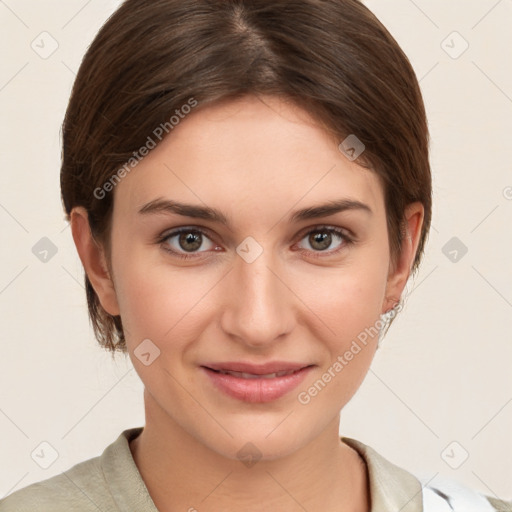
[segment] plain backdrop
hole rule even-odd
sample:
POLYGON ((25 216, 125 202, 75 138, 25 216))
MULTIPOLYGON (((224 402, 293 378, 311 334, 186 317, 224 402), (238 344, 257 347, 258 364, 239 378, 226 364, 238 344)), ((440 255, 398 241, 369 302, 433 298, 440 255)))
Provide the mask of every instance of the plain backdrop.
MULTIPOLYGON (((451 477, 491 496, 512 499, 512 264, 512 0, 372 0, 366 2, 402 46, 414 66, 422 88, 430 124, 434 199, 432 228, 420 274, 408 283, 406 306, 386 336, 363 385, 341 415, 341 434, 367 443, 392 462, 427 478, 451 477)), ((85 51, 100 27, 119 3, 112 0, 0 0, 0 100, 1 120, 0 225, 1 233, 0 270, 1 351, 0 364, 0 496, 62 472, 78 462, 99 455, 124 429, 144 424, 142 386, 128 358, 120 355, 115 361, 97 345, 88 322, 82 270, 59 199, 60 128, 75 75, 85 51), (38 244, 53 248, 44 262, 38 256, 38 244), (46 461, 38 460, 37 453, 46 453, 46 461)))

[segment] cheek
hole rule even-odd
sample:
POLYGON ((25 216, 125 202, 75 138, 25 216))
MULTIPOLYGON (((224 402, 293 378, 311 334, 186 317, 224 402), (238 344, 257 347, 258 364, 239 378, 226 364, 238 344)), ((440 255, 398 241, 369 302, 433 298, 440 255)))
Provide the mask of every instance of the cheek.
POLYGON ((309 325, 314 325, 313 316, 318 315, 324 326, 315 333, 315 338, 322 341, 318 346, 325 356, 322 360, 322 366, 312 379, 304 383, 297 398, 299 404, 314 417, 322 417, 327 409, 337 413, 349 402, 365 378, 374 356, 382 324, 380 320, 380 311, 385 289, 386 275, 384 266, 374 262, 373 267, 366 266, 360 271, 356 271, 356 266, 343 270, 323 279, 318 277, 303 288, 304 300, 311 310, 309 325), (328 289, 329 293, 320 291, 321 284, 324 290, 328 289))
POLYGON ((294 283, 301 283, 297 293, 308 307, 321 318, 336 339, 340 342, 346 342, 348 338, 356 337, 360 331, 374 324, 379 317, 386 290, 388 260, 380 254, 362 251, 338 268, 327 268, 310 270, 294 277, 294 283))
POLYGON ((160 255, 155 258, 148 254, 147 248, 117 254, 117 258, 113 255, 115 274, 116 292, 128 348, 131 353, 144 339, 151 339, 161 350, 162 359, 169 359, 177 363, 177 356, 185 352, 188 345, 198 338, 211 318, 213 312, 211 301, 218 291, 214 289, 221 280, 223 272, 214 271, 211 267, 181 267, 173 266, 160 255))
POLYGON ((348 402, 363 381, 373 359, 382 325, 380 314, 386 288, 388 261, 385 250, 387 244, 383 244, 382 250, 372 250, 360 251, 348 260, 345 266, 334 269, 324 269, 323 273, 317 271, 313 277, 302 276, 302 285, 300 293, 308 307, 322 320, 323 328, 316 333, 316 338, 322 340, 322 344, 327 353, 322 367, 314 382, 305 383, 303 388, 305 392, 304 401, 316 402, 312 409, 326 401, 334 403, 341 408, 348 402))
POLYGON ((117 288, 120 310, 124 325, 128 327, 129 333, 136 337, 140 337, 160 339, 170 332, 179 328, 181 324, 186 323, 187 315, 202 295, 195 285, 199 284, 198 279, 192 279, 184 272, 171 272, 167 269, 155 267, 144 267, 133 264, 125 266, 124 272, 119 274, 119 284, 117 288))

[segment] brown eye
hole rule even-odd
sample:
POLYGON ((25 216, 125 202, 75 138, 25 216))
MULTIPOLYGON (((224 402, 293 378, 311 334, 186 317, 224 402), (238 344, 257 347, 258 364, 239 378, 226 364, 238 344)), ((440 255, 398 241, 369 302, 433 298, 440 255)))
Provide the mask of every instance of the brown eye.
POLYGON ((307 232, 300 242, 306 240, 306 246, 298 246, 304 251, 315 253, 319 253, 326 252, 325 256, 334 254, 343 249, 354 241, 340 229, 331 227, 318 227, 307 232))
POLYGON ((308 240, 310 246, 316 250, 322 251, 329 248, 332 242, 332 234, 325 231, 323 232, 316 232, 309 235, 308 240))
POLYGON ((187 253, 195 256, 213 249, 215 245, 203 231, 197 229, 187 228, 181 228, 183 229, 176 230, 163 236, 159 241, 163 246, 165 250, 177 256, 184 257, 188 257, 187 253), (198 250, 202 248, 205 250, 198 250))
POLYGON ((202 242, 202 236, 200 233, 190 232, 183 232, 179 234, 178 243, 182 249, 188 252, 197 250, 201 246, 202 242))

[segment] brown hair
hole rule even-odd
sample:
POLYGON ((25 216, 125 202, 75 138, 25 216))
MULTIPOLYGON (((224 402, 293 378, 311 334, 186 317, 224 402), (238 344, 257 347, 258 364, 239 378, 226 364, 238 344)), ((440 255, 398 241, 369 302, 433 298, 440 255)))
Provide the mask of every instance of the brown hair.
MULTIPOLYGON (((62 201, 68 218, 73 207, 82 206, 87 210, 92 233, 104 246, 109 256, 110 225, 114 193, 96 194, 143 145, 159 125, 169 127, 169 118, 192 98, 201 106, 218 100, 235 99, 247 94, 276 95, 290 100, 308 111, 339 143, 353 133, 366 148, 356 162, 373 170, 383 182, 391 256, 394 263, 401 247, 404 208, 411 202, 420 201, 425 210, 422 232, 412 271, 416 271, 422 256, 431 220, 431 178, 428 151, 429 138, 424 106, 418 82, 409 61, 394 39, 373 14, 358 0, 171 0, 126 0, 103 26, 87 51, 76 78, 63 124, 63 146, 61 176, 62 201)), ((86 274, 85 281, 90 318, 97 340, 107 349, 127 351, 120 317, 113 317, 104 310, 86 274)))

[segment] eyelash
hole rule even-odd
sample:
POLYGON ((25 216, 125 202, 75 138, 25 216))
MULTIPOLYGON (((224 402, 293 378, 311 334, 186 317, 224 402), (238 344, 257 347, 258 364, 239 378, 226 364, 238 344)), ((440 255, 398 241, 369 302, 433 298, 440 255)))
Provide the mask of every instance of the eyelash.
MULTIPOLYGON (((317 225, 300 235, 299 241, 312 233, 325 232, 339 236, 342 240, 342 245, 337 249, 329 251, 313 251, 305 249, 298 249, 301 253, 305 252, 313 254, 313 258, 318 258, 327 257, 323 255, 333 256, 347 247, 355 243, 355 240, 343 230, 331 226, 323 225, 317 225)), ((199 228, 193 227, 183 227, 161 236, 157 241, 165 251, 183 260, 187 260, 199 258, 199 253, 191 253, 189 254, 181 253, 169 248, 164 242, 182 233, 198 233, 209 239, 212 239, 207 232, 199 228)))

